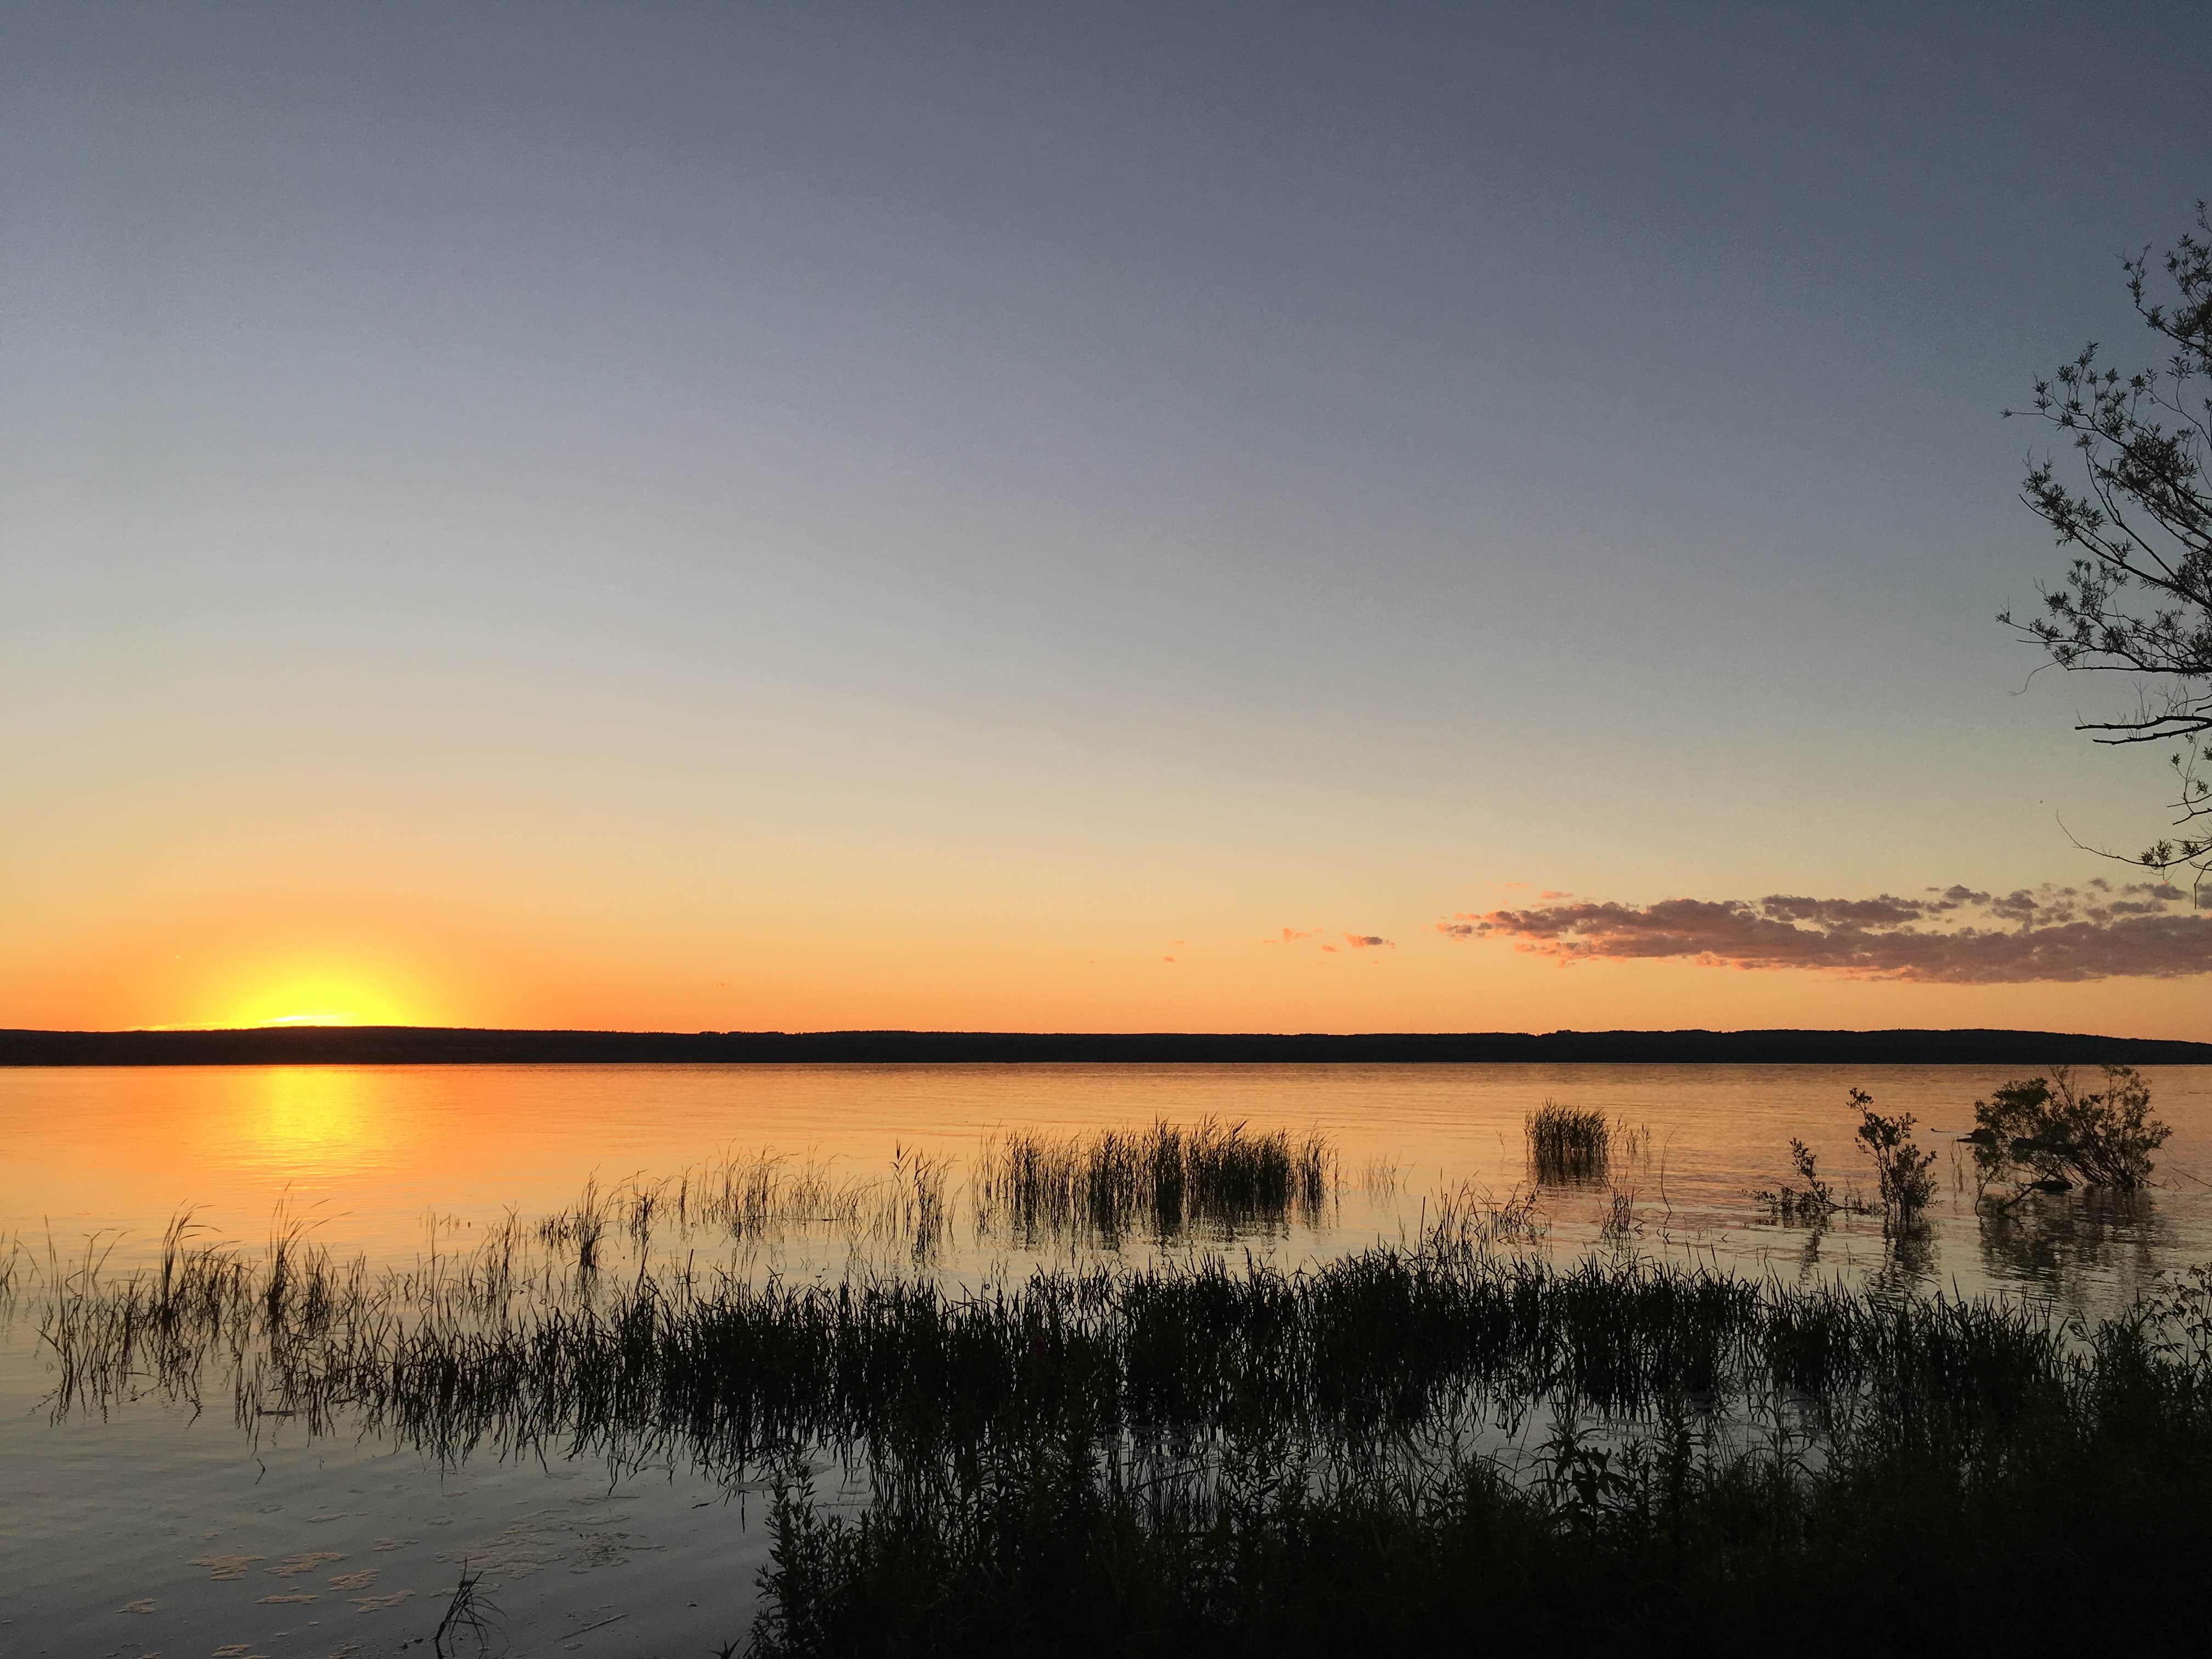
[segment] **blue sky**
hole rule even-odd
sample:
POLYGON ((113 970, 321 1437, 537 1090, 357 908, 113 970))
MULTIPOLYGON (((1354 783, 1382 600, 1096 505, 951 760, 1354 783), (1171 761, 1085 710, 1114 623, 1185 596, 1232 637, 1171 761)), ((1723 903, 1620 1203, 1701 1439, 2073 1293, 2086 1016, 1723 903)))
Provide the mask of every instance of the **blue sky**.
MULTIPOLYGON (((2118 258, 2182 229, 2208 175, 2196 9, 1092 8, 16 8, 0 57, 0 762, 19 782, 0 847, 28 889, 0 988, 33 1024, 100 996, 38 986, 109 983, 158 936, 207 957, 93 1023, 202 1018, 194 983, 246 975, 258 924, 291 963, 410 960, 434 1012, 576 1018, 611 960, 652 994, 609 1003, 654 1023, 1143 1023, 1580 1024, 1650 998, 1584 971, 1506 984, 1514 963, 1435 941, 1397 1001, 1321 976, 1280 985, 1235 954, 1282 925, 1410 937, 1509 881, 1627 902, 2030 884, 2093 875, 2057 827, 2133 848, 2162 823, 2156 764, 2096 753, 2067 729, 2102 693, 2046 675, 1990 619, 2058 566, 2013 489, 2037 434, 1997 412, 2087 337, 2135 356, 2118 258), (1210 989, 1159 975, 1213 950, 1210 989), (512 963, 563 963, 556 993, 512 963)), ((1805 1007, 1920 1006, 1796 974, 1805 1007)), ((1741 975, 1703 983, 1724 1024, 1741 975)))

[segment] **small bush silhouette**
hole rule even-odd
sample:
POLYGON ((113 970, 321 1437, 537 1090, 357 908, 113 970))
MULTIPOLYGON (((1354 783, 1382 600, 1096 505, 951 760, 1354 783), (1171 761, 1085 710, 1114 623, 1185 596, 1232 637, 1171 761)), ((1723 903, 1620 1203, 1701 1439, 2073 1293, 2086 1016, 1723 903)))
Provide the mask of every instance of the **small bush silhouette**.
POLYGON ((1823 1223, 1830 1213, 1844 1206, 1836 1200, 1832 1186, 1819 1174, 1816 1153, 1801 1139, 1793 1137, 1790 1142, 1792 1165, 1798 1177, 1806 1184, 1802 1188, 1785 1184, 1774 1190, 1763 1190, 1754 1196, 1765 1206, 1774 1221, 1807 1224, 1823 1223))
POLYGON ((2105 1089, 2095 1092, 2079 1090, 2070 1067, 2054 1067, 2050 1075, 2007 1084, 1975 1104, 1976 1130, 1965 1139, 1973 1146, 1978 1182, 1983 1190, 1999 1180, 2014 1182, 2021 1190, 2064 1191, 2076 1183, 2131 1192, 2146 1184, 2154 1167, 2152 1155, 2172 1133, 2170 1127, 2149 1116, 2150 1091, 2148 1083, 2131 1066, 2104 1066, 2105 1089))
POLYGON ((1936 1188, 1932 1170, 1936 1154, 1920 1148, 1910 1137, 1917 1119, 1910 1113, 1889 1118, 1873 1110, 1872 1097, 1856 1088, 1850 1091, 1850 1103, 1861 1111, 1862 1121, 1854 1136, 1875 1164, 1880 1197, 1886 1226, 1904 1231, 1917 1229, 1936 1188))

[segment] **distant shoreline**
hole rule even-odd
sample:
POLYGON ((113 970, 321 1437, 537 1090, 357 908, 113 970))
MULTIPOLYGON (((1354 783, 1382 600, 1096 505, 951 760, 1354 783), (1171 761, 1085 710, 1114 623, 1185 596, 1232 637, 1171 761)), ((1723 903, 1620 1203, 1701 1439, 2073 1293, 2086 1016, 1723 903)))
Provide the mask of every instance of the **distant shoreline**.
POLYGON ((2212 1063, 2212 1042, 2000 1030, 1565 1031, 1412 1034, 1018 1033, 934 1031, 668 1032, 509 1030, 398 1026, 290 1026, 214 1030, 55 1031, 0 1029, 0 1066, 325 1064, 1490 1064, 1507 1063, 2055 1065, 2212 1063))

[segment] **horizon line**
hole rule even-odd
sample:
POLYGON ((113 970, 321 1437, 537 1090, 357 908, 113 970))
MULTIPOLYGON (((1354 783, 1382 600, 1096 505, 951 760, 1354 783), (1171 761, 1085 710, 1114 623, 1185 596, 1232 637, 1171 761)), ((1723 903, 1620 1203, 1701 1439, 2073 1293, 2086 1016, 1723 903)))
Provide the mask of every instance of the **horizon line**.
POLYGON ((2212 1062, 2212 1042, 1993 1028, 1800 1028, 1415 1032, 990 1031, 888 1029, 696 1031, 295 1024, 216 1029, 76 1031, 0 1028, 0 1065, 655 1063, 698 1064, 1357 1063, 1968 1064, 2021 1066, 2212 1062))

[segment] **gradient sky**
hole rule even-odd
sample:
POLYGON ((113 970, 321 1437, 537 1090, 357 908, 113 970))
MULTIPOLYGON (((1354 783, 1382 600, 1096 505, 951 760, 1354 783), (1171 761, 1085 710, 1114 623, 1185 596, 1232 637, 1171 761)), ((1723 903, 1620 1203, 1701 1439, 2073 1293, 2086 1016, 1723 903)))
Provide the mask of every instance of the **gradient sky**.
POLYGON ((2096 750, 2069 728, 2111 690, 2047 673, 1991 619, 2061 562, 2013 492, 2037 434, 1997 412, 2088 337, 2139 359, 2117 258, 2179 234, 2211 182, 2200 6, 1964 9, 814 5, 9 7, 0 46, 0 1025, 122 1026, 334 1014, 447 1023, 726 1028, 910 1026, 1323 1030, 1990 1024, 2212 1037, 2197 972, 1900 980, 1786 954, 1594 959, 1455 920, 1541 905, 1992 893, 2126 876, 2070 848, 2063 829, 2132 850, 2164 824, 2157 757, 2096 750))

